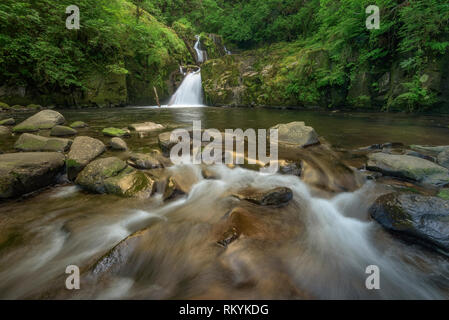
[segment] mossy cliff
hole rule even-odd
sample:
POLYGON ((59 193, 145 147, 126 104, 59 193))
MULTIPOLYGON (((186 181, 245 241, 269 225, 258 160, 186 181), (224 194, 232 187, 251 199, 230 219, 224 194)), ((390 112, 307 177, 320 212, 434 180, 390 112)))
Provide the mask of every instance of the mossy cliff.
POLYGON ((207 61, 202 67, 202 78, 207 104, 221 106, 285 106, 368 109, 385 110, 402 110, 407 107, 408 99, 417 90, 421 90, 433 97, 432 105, 438 108, 449 110, 449 78, 444 70, 448 70, 449 55, 435 57, 425 65, 418 79, 404 72, 396 61, 380 70, 372 68, 368 65, 359 66, 350 72, 341 68, 338 62, 333 61, 327 49, 319 46, 302 46, 296 43, 281 43, 266 47, 207 61))

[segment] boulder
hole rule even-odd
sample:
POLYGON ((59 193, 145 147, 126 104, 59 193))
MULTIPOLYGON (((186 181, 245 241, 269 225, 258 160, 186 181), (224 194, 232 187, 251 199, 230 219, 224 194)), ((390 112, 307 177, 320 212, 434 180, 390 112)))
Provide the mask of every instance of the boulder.
POLYGON ((55 111, 51 110, 44 110, 30 117, 13 128, 13 131, 17 133, 28 132, 34 132, 43 129, 50 129, 59 124, 64 124, 65 120, 63 116, 59 113, 55 111))
POLYGON ((368 170, 380 172, 387 175, 408 179, 435 186, 444 186, 449 184, 449 171, 448 169, 427 160, 407 155, 396 155, 380 153, 369 154, 369 159, 367 165, 368 170))
POLYGON ((259 205, 266 206, 279 206, 286 205, 293 197, 293 193, 291 189, 284 187, 279 187, 266 191, 262 191, 251 188, 240 190, 233 195, 241 200, 245 200, 259 205))
POLYGON ((139 132, 150 132, 164 129, 165 128, 163 125, 152 122, 146 122, 142 123, 130 124, 129 129, 139 132))
POLYGON ((109 144, 111 148, 111 149, 121 151, 126 151, 128 148, 126 142, 120 138, 116 137, 115 137, 113 138, 112 138, 109 144))
POLYGON ((8 128, 4 126, 0 126, 0 136, 4 136, 12 134, 11 133, 9 129, 10 128, 8 128))
POLYGON ((278 143, 288 146, 305 147, 319 143, 318 135, 312 127, 306 126, 304 122, 293 122, 286 124, 278 124, 270 129, 278 129, 278 143))
POLYGON ((130 165, 136 168, 141 169, 149 169, 162 168, 163 166, 156 157, 150 154, 133 153, 130 157, 129 162, 130 165))
POLYGON ((88 126, 85 122, 81 121, 77 121, 73 122, 70 126, 71 128, 76 129, 88 127, 88 126))
POLYGON ((437 159, 438 164, 439 164, 444 167, 449 169, 449 149, 446 149, 438 154, 437 159))
POLYGON ((388 230, 393 232, 398 235, 403 236, 406 240, 419 243, 438 251, 442 250, 449 254, 449 201, 436 197, 432 197, 415 194, 405 194, 393 193, 379 197, 369 210, 371 217, 388 230))
POLYGON ((65 152, 69 149, 72 144, 72 140, 59 138, 51 138, 36 135, 27 133, 23 133, 15 143, 14 148, 20 151, 29 152, 47 151, 52 152, 65 152))
POLYGON ((10 118, 6 119, 0 120, 0 125, 3 126, 8 126, 13 125, 15 124, 15 120, 13 118, 10 118))
POLYGON ((153 193, 155 186, 154 181, 144 173, 127 166, 126 162, 114 157, 113 157, 96 160, 87 165, 78 176, 75 182, 82 187, 90 191, 102 194, 113 194, 127 197, 138 196, 149 196, 153 193))
POLYGON ((169 154, 172 147, 176 145, 179 142, 176 140, 171 140, 171 132, 165 132, 158 135, 158 142, 160 147, 164 154, 169 154))
POLYGON ((64 156, 59 153, 52 152, 50 153, 13 153, 0 155, 0 199, 16 197, 39 189, 55 183, 57 178, 58 174, 62 172, 64 165, 64 156))
POLYGON ((71 127, 57 125, 51 129, 51 131, 50 135, 53 136, 72 136, 77 134, 78 133, 75 129, 69 128, 71 127))
POLYGON ((67 157, 66 163, 68 176, 69 180, 74 180, 78 174, 86 165, 104 152, 106 148, 104 144, 100 140, 85 136, 81 136, 74 139, 71 149, 67 157))
POLYGON ((130 135, 128 134, 130 133, 126 131, 127 130, 110 127, 111 128, 106 128, 102 130, 102 132, 105 136, 114 137, 122 137, 130 135))

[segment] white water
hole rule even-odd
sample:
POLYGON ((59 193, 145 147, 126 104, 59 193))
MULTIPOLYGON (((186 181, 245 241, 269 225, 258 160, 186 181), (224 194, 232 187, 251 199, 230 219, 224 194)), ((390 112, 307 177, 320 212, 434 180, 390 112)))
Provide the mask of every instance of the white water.
POLYGON ((169 106, 202 106, 203 104, 202 82, 201 77, 201 70, 197 70, 199 71, 189 73, 184 79, 182 83, 170 100, 169 106))
POLYGON ((203 50, 200 49, 200 37, 201 36, 197 35, 195 36, 197 40, 194 46, 194 48, 197 54, 197 61, 198 63, 202 63, 206 61, 207 59, 207 53, 203 50))

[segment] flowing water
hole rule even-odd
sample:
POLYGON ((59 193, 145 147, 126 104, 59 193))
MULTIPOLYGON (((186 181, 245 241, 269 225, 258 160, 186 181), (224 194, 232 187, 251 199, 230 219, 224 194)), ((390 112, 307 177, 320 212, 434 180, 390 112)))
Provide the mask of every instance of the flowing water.
MULTIPOLYGON (((188 164, 171 167, 170 173, 184 176, 190 185, 188 194, 163 202, 161 194, 148 199, 125 199, 109 195, 89 194, 73 185, 65 184, 50 188, 34 195, 0 204, 0 298, 135 299, 215 299, 361 299, 449 299, 449 261, 446 257, 404 242, 387 233, 368 217, 368 209, 377 196, 389 190, 388 186, 372 181, 357 186, 354 173, 338 169, 342 159, 323 148, 310 151, 309 156, 319 163, 329 185, 344 185, 349 191, 324 192, 307 180, 289 175, 264 175, 248 169, 217 166, 209 168, 214 179, 205 179, 200 167, 188 164), (249 188, 268 189, 284 185, 292 189, 294 197, 288 205, 280 208, 260 207, 231 196, 237 190, 249 188), (81 270, 81 290, 71 291, 64 289, 66 276, 65 270, 68 265, 78 265, 81 270), (226 232, 233 216, 242 229, 242 235, 226 247, 216 244, 226 232), (380 270, 380 290, 366 290, 366 268, 375 264, 380 270), (118 244, 132 234, 134 235, 108 254, 118 244)), ((443 117, 355 113, 331 113, 288 110, 212 108, 174 108, 157 109, 148 107, 111 110, 93 110, 61 111, 69 123, 79 119, 91 125, 78 133, 108 140, 99 133, 106 126, 123 127, 135 122, 150 121, 166 124, 171 128, 191 125, 192 120, 202 120, 203 126, 209 128, 268 128, 277 123, 304 121, 325 138, 332 147, 348 151, 371 144, 389 142, 442 145, 447 143, 449 136, 449 121, 443 117)), ((157 134, 141 135, 135 134, 126 140, 132 151, 146 152, 157 146, 157 134)), ((17 137, 0 141, 0 150, 11 151, 17 137)), ((105 155, 126 158, 128 154, 109 151, 105 155)), ((19 121, 29 115, 14 114, 19 121)))
POLYGON ((201 75, 201 69, 187 74, 184 79, 180 86, 175 93, 169 102, 169 106, 203 106, 203 93, 201 75))
POLYGON ((197 55, 197 63, 202 63, 206 61, 207 59, 207 52, 201 49, 200 48, 201 45, 200 40, 201 39, 199 35, 197 35, 195 36, 197 40, 194 46, 194 50, 196 51, 197 55))

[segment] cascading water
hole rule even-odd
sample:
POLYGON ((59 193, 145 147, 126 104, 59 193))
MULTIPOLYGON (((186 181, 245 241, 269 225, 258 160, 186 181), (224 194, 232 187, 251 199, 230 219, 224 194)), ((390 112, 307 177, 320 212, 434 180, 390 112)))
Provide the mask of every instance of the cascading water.
POLYGON ((194 46, 194 48, 197 54, 197 61, 198 63, 202 63, 206 61, 207 59, 207 52, 203 50, 200 49, 200 39, 201 39, 199 35, 197 35, 195 36, 197 40, 194 46))
POLYGON ((202 87, 201 70, 197 70, 199 71, 188 73, 184 79, 181 85, 172 97, 170 101, 169 106, 202 106, 203 98, 202 87))

